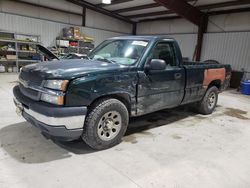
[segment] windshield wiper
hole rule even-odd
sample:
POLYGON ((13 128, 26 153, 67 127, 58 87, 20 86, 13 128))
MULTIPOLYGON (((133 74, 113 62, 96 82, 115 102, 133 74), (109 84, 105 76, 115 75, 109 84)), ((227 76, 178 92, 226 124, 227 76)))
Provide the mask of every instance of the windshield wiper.
POLYGON ((113 63, 112 64, 117 62, 114 60, 110 60, 106 58, 97 58, 96 60, 105 62, 109 63, 113 63))

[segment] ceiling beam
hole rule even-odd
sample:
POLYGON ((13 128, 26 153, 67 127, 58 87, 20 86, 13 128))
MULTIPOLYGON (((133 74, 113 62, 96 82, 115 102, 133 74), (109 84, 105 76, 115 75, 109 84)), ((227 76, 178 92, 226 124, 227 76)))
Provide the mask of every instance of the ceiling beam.
POLYGON ((152 12, 148 13, 138 14, 126 16, 126 17, 130 19, 137 18, 147 17, 154 16, 159 16, 168 14, 172 14, 175 12, 171 10, 166 10, 164 11, 152 12))
POLYGON ((219 15, 226 14, 239 13, 246 12, 250 12, 250 7, 246 7, 248 8, 239 8, 235 9, 221 10, 208 12, 209 17, 210 16, 219 15))
POLYGON ((198 26, 197 44, 196 47, 195 56, 197 61, 201 60, 200 59, 202 49, 203 37, 203 36, 207 29, 207 26, 208 18, 206 14, 202 12, 197 8, 191 5, 187 2, 183 0, 154 0, 155 2, 160 3, 160 4, 168 9, 173 11, 180 16, 184 17, 186 19, 197 26, 198 26))
POLYGON ((57 8, 53 8, 48 6, 40 5, 35 3, 23 1, 21 0, 9 0, 11 1, 21 3, 25 5, 28 5, 37 7, 51 10, 60 12, 68 14, 70 14, 78 16, 82 16, 82 14, 71 11, 62 10, 57 8))
POLYGON ((112 0, 112 3, 111 4, 107 4, 99 3, 101 4, 96 4, 96 6, 100 7, 104 7, 114 5, 128 2, 132 1, 134 0, 112 0))
MULTIPOLYGON (((116 10, 113 12, 120 13, 134 11, 145 9, 153 8, 158 7, 159 7, 163 6, 158 3, 151 3, 149 4, 148 4, 137 6, 125 8, 116 10)), ((185 1, 190 2, 194 1, 196 0, 187 0, 185 1)))
POLYGON ((158 3, 165 7, 188 20, 194 24, 198 26, 199 26, 202 24, 203 18, 205 15, 205 14, 195 7, 191 5, 187 2, 183 0, 153 0, 158 3))
POLYGON ((113 12, 120 13, 134 11, 145 9, 157 7, 158 7, 162 6, 157 3, 152 3, 150 4, 142 5, 133 7, 125 8, 116 10, 113 12))
MULTIPOLYGON (((246 12, 250 12, 250 7, 246 7, 248 8, 240 8, 234 9, 222 10, 207 12, 207 15, 210 16, 219 15, 226 14, 239 13, 246 12)), ((139 21, 139 23, 142 22, 159 21, 164 20, 179 19, 183 17, 179 16, 162 16, 164 17, 152 18, 144 19, 139 21)))
MULTIPOLYGON (((250 0, 236 0, 238 1, 233 1, 218 3, 216 3, 208 5, 204 5, 196 6, 199 10, 204 10, 218 8, 228 7, 232 6, 243 5, 250 4, 250 0)), ((149 13, 141 14, 126 16, 131 19, 134 18, 147 17, 154 16, 158 16, 163 15, 170 14, 174 13, 174 11, 168 10, 164 11, 153 12, 149 13)))
POLYGON ((216 8, 220 8, 234 6, 243 5, 250 4, 250 0, 233 0, 235 1, 231 1, 225 2, 211 4, 205 5, 196 6, 201 10, 212 9, 216 8))
POLYGON ((158 16, 169 14, 174 14, 175 12, 171 10, 167 10, 163 11, 153 12, 148 13, 138 14, 126 16, 126 17, 130 19, 139 18, 145 17, 158 16))
POLYGON ((88 2, 81 0, 67 0, 67 1, 72 3, 86 8, 103 14, 109 16, 110 16, 117 19, 124 21, 128 23, 135 23, 133 22, 128 18, 112 12, 97 6, 88 2))
POLYGON ((166 16, 155 18, 148 18, 140 20, 139 23, 144 22, 156 21, 167 20, 178 19, 183 17, 177 15, 175 16, 166 16))

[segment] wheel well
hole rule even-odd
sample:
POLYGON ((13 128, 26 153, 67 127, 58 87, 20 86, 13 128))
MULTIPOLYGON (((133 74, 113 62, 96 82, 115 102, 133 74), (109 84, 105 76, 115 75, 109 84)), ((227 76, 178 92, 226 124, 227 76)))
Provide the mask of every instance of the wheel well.
POLYGON ((118 100, 122 102, 126 107, 129 113, 130 116, 131 112, 131 100, 129 95, 127 94, 117 93, 119 94, 111 94, 103 96, 97 98, 89 105, 90 107, 94 104, 100 100, 104 99, 108 99, 113 98, 118 100))
POLYGON ((216 86, 219 90, 221 87, 221 80, 214 80, 208 85, 208 89, 209 88, 213 86, 216 86))

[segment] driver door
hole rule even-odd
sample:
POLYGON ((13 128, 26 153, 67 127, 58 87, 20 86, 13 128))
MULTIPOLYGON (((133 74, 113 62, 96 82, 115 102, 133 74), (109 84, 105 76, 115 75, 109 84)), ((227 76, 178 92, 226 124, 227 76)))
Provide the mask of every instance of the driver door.
MULTIPOLYGON (((144 69, 144 71, 139 73, 138 96, 138 115, 140 115, 167 108, 178 106, 181 102, 184 96, 185 76, 184 68, 179 66, 178 58, 176 58, 176 52, 174 42, 170 41, 159 41, 155 46, 152 51, 150 55, 149 62, 153 59, 161 59, 165 61, 167 65, 164 70, 150 70, 144 69)), ((145 67, 147 66, 148 61, 145 67)))

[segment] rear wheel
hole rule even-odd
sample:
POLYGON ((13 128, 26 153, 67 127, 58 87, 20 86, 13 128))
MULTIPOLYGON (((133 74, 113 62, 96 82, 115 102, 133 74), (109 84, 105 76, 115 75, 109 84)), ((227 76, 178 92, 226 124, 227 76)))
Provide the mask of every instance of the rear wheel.
POLYGON ((86 118, 82 138, 88 145, 94 149, 106 149, 111 147, 119 143, 120 143, 121 139, 125 133, 128 125, 129 117, 128 111, 125 105, 120 101, 116 99, 104 99, 97 102, 92 108, 86 118))
POLYGON ((207 90, 205 95, 202 100, 198 103, 198 111, 202 114, 206 115, 211 114, 214 110, 217 104, 218 98, 218 88, 215 86, 211 86, 213 87, 208 88, 208 90, 207 90))

